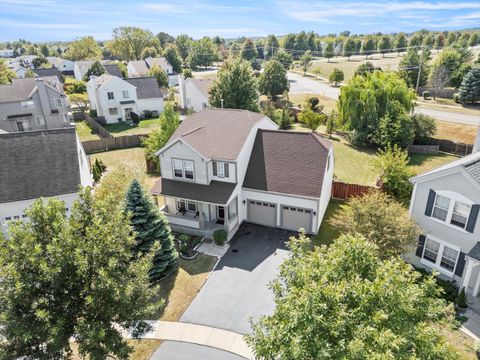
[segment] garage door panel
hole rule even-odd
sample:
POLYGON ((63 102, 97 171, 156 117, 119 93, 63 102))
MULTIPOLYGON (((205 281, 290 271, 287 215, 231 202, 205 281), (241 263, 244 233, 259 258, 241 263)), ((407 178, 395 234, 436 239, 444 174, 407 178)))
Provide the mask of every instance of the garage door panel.
POLYGON ((300 228, 306 229, 306 232, 311 232, 312 211, 311 209, 307 209, 289 206, 282 206, 282 216, 281 214, 282 222, 282 227, 293 230, 297 230, 300 228))
POLYGON ((276 226, 276 204, 252 200, 248 200, 247 219, 250 222, 273 227, 276 226))

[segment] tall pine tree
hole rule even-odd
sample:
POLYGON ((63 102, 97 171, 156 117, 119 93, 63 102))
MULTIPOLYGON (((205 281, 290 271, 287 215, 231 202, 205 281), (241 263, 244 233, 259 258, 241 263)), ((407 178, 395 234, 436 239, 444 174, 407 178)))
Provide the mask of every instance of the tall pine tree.
POLYGON ((174 247, 173 240, 173 235, 165 217, 160 212, 138 181, 134 178, 127 192, 125 208, 131 215, 130 221, 131 225, 135 231, 136 241, 133 251, 135 256, 142 256, 144 253, 148 253, 152 247, 156 247, 156 249, 150 273, 150 281, 153 283, 170 274, 177 266, 178 255, 174 247))
POLYGON ((465 103, 468 102, 475 103, 476 96, 480 95, 480 67, 474 67, 466 74, 461 84, 459 91, 460 100, 465 103))

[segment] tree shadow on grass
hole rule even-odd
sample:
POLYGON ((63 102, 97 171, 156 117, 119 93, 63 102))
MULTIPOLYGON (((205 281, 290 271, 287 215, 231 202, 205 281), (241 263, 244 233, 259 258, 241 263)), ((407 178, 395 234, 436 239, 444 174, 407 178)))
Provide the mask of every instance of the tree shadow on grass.
POLYGON ((452 156, 449 154, 443 153, 439 153, 437 154, 410 154, 409 156, 410 158, 409 165, 414 166, 420 166, 429 161, 433 158, 437 159, 444 158, 448 158, 452 156))
POLYGON ((175 284, 175 281, 179 273, 178 267, 173 273, 159 282, 159 290, 157 294, 154 298, 154 302, 162 301, 164 303, 151 315, 153 319, 160 319, 164 313, 169 303, 169 296, 175 284))

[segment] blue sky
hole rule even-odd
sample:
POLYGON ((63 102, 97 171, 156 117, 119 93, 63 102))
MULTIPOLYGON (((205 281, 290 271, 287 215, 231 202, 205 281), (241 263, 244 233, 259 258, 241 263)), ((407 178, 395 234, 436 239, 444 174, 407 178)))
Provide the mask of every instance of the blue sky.
POLYGON ((92 35, 99 40, 108 40, 111 36, 111 30, 116 27, 129 25, 147 28, 154 32, 164 31, 174 35, 186 33, 195 38, 218 35, 228 38, 234 38, 240 36, 262 36, 270 33, 283 34, 305 30, 312 30, 320 34, 337 33, 345 29, 357 33, 410 31, 425 28, 434 30, 457 29, 480 26, 480 1, 401 1, 391 2, 376 0, 367 1, 351 0, 340 1, 318 0, 314 1, 298 0, 271 0, 267 1, 239 0, 235 1, 215 0, 177 0, 173 1, 131 0, 104 1, 20 0, 0 0, 0 41, 14 40, 24 38, 34 41, 69 40, 86 35, 92 35))

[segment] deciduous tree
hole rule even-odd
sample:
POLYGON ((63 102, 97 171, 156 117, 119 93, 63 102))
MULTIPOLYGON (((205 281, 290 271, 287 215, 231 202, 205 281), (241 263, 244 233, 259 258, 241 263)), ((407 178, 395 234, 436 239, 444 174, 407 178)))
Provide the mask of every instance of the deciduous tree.
POLYGON ((323 56, 328 59, 328 62, 330 62, 330 59, 334 57, 335 55, 334 45, 332 41, 327 41, 327 42, 323 50, 323 56))
POLYGON ((406 50, 408 43, 407 37, 406 36, 404 32, 401 32, 397 34, 394 41, 394 46, 396 49, 399 56, 401 51, 402 52, 406 50))
POLYGON ((244 109, 254 111, 258 111, 258 102, 257 85, 250 63, 242 58, 228 59, 223 67, 219 70, 217 78, 212 85, 210 89, 209 103, 213 106, 219 108, 221 107, 235 109, 244 109))
POLYGON ((64 55, 65 58, 73 61, 88 60, 97 60, 101 59, 101 50, 99 45, 97 41, 91 36, 85 36, 69 44, 67 49, 64 55))
POLYGON ((367 36, 362 43, 361 52, 361 54, 365 55, 366 58, 368 58, 368 56, 375 52, 376 48, 376 44, 375 39, 373 36, 367 36))
POLYGON ((195 69, 200 66, 209 66, 215 61, 219 59, 219 54, 216 46, 209 37, 205 37, 201 39, 192 42, 189 55, 188 54, 187 62, 191 68, 195 69))
POLYGON ((278 95, 283 94, 284 91, 288 91, 289 87, 287 76, 287 72, 281 63, 276 60, 270 60, 265 63, 264 70, 260 76, 258 81, 258 85, 260 93, 268 96, 274 100, 278 95))
POLYGON ((169 83, 168 75, 166 73, 158 64, 154 64, 148 71, 147 74, 148 76, 152 76, 156 78, 158 85, 160 88, 164 87, 168 87, 169 83))
POLYGON ((388 35, 383 35, 379 38, 377 46, 378 50, 382 55, 382 57, 385 57, 385 53, 390 52, 392 47, 392 41, 390 36, 388 35))
POLYGON ((177 36, 175 40, 175 44, 177 47, 179 53, 183 61, 184 62, 185 62, 188 56, 190 47, 192 42, 192 40, 189 36, 185 34, 182 34, 177 36))
POLYGON ((0 85, 9 84, 12 82, 12 79, 16 78, 16 73, 9 69, 5 60, 4 59, 0 59, 0 85))
POLYGON ((258 54, 254 42, 250 39, 246 39, 242 46, 240 54, 241 57, 246 60, 249 61, 255 60, 258 54))
POLYGON ((329 76, 329 81, 334 83, 334 86, 338 86, 338 83, 344 80, 344 75, 343 71, 337 68, 334 68, 334 69, 329 76))
POLYGON ((344 41, 343 46, 343 56, 347 57, 348 62, 349 61, 351 56, 354 55, 354 54, 356 50, 356 44, 354 39, 350 37, 349 37, 344 41))
POLYGON ((278 61, 284 66, 285 70, 289 70, 290 69, 293 62, 293 58, 292 55, 283 49, 279 49, 274 55, 273 58, 278 61))
POLYGON ((160 45, 158 40, 151 31, 136 27, 129 26, 125 27, 118 27, 113 30, 113 40, 108 45, 113 54, 123 60, 141 60, 143 50, 148 47, 154 47, 159 49, 160 45))
POLYGON ((167 45, 164 50, 162 55, 163 55, 172 67, 172 68, 175 73, 181 73, 182 60, 175 44, 168 44, 167 45))
POLYGON ((29 221, 15 221, 9 226, 10 238, 1 240, 0 253, 0 315, 2 322, 0 329, 0 358, 5 359, 29 358, 34 359, 62 359, 71 356, 71 339, 77 342, 80 356, 98 359, 111 357, 127 360, 132 349, 123 337, 123 331, 129 330, 136 339, 151 327, 141 319, 147 319, 158 307, 158 302, 152 300, 158 289, 150 286, 148 274, 153 254, 146 254, 143 258, 132 261, 131 247, 136 243, 121 205, 108 199, 96 200, 89 189, 80 193, 80 199, 74 203, 69 217, 62 201, 55 199, 46 201, 38 198, 26 212, 29 221))
POLYGON ((266 359, 412 359, 453 359, 455 355, 446 343, 440 331, 441 326, 452 321, 453 311, 440 296, 441 292, 432 275, 424 279, 408 264, 398 258, 383 260, 379 258, 380 251, 373 243, 359 237, 342 236, 329 246, 317 247, 311 252, 309 239, 302 235, 297 239, 293 238, 288 244, 290 251, 289 257, 280 265, 280 272, 271 285, 276 305, 272 315, 263 316, 252 324, 253 332, 245 337, 256 357, 266 359))
POLYGON ((85 81, 89 81, 91 75, 92 76, 96 76, 96 77, 100 76, 105 73, 105 69, 103 65, 98 61, 95 61, 90 67, 85 74, 83 80, 85 81))

